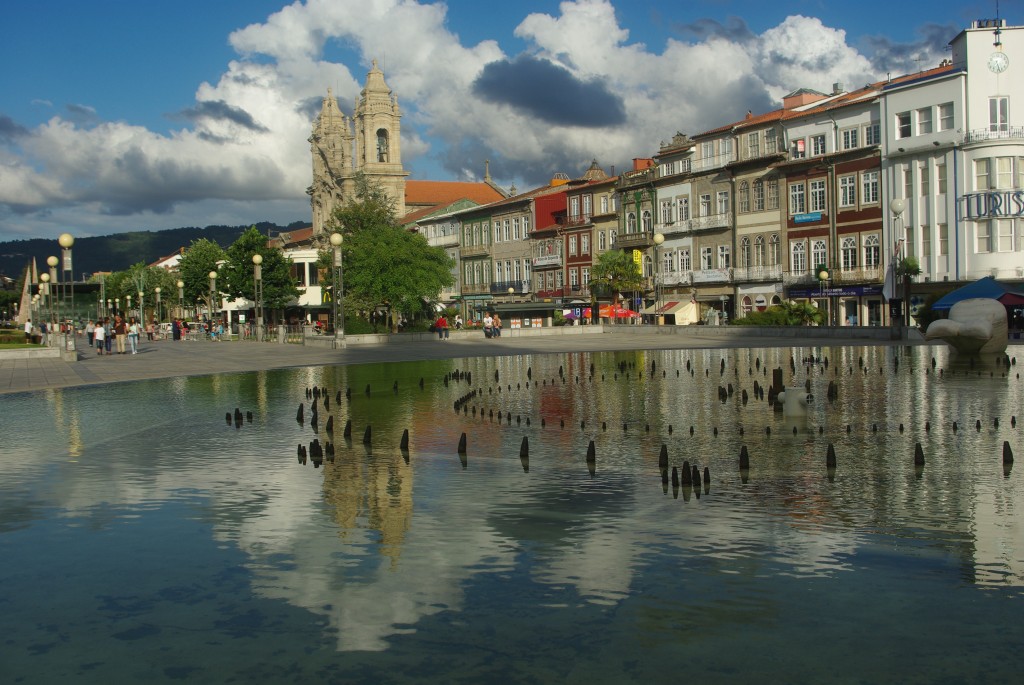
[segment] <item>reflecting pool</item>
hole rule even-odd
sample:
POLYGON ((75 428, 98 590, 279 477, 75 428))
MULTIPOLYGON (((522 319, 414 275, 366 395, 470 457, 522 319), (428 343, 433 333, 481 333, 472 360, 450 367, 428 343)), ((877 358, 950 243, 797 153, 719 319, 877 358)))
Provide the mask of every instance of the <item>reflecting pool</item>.
POLYGON ((0 458, 0 682, 21 682, 522 683, 655 683, 668 682, 851 683, 1016 682, 1024 665, 1024 542, 1022 468, 1003 464, 1004 441, 1020 456, 1024 395, 1016 364, 957 362, 941 348, 808 347, 788 349, 635 351, 312 368, 143 382, 0 397, 0 421, 5 445, 0 458), (760 397, 778 367, 789 385, 812 393, 806 417, 783 416, 760 397), (711 477, 696 488, 663 480, 658 458, 664 444, 670 470, 686 461, 711 477), (323 388, 314 429, 307 390, 323 388), (836 469, 826 469, 828 445, 835 446, 836 469), (749 450, 750 469, 739 470, 741 448, 749 450), (324 461, 315 460, 314 438, 325 448, 324 461), (225 420, 237 408, 252 420, 225 420), (917 442, 926 463, 914 467, 917 442))

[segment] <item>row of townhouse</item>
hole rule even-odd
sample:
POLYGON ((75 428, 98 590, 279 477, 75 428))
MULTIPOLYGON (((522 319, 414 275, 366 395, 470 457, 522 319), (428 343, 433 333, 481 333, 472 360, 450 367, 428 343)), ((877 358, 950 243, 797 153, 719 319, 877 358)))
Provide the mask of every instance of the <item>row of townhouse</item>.
POLYGON ((694 300, 737 317, 786 299, 811 300, 826 308, 832 324, 883 325, 889 321, 883 285, 887 268, 899 257, 916 257, 922 270, 911 303, 917 305, 927 294, 986 276, 1015 281, 1024 277, 1024 102, 1017 71, 1024 70, 1024 27, 1006 27, 1004 20, 978 20, 951 41, 951 56, 938 67, 846 91, 837 83, 829 94, 801 88, 785 97, 781 108, 691 136, 677 134, 650 159, 636 159, 631 170, 609 178, 595 164, 581 179, 554 179, 550 185, 494 203, 431 219, 421 227, 431 239, 442 223, 450 253, 457 256, 456 285, 448 300, 468 302, 467 313, 496 300, 569 303, 589 300, 589 273, 598 254, 607 249, 629 250, 641 264, 650 286, 643 297, 651 305, 694 300))

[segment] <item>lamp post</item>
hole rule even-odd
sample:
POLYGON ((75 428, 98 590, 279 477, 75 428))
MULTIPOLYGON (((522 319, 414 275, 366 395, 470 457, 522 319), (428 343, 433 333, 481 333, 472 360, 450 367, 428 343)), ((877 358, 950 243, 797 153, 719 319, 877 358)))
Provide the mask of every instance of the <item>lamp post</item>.
POLYGON ((509 297, 509 301, 510 305, 513 301, 513 297, 516 290, 512 287, 508 287, 507 292, 509 297))
POLYGON ((140 326, 144 327, 144 291, 140 289, 138 292, 138 307, 139 315, 138 322, 140 326))
POLYGON ((728 296, 723 294, 719 296, 721 303, 721 314, 719 322, 720 325, 725 325, 727 321, 726 304, 728 300, 728 296))
POLYGON ((73 273, 72 262, 72 247, 75 241, 74 237, 69 233, 63 233, 58 238, 58 242, 62 249, 62 269, 65 273, 65 277, 61 280, 65 283, 65 287, 70 291, 70 319, 75 320, 73 273))
POLYGON ((255 336, 257 341, 262 341, 263 317, 263 297, 262 268, 263 256, 255 253, 252 257, 252 261, 254 265, 254 298, 256 311, 255 312, 256 319, 255 336))
POLYGON ((59 264, 59 259, 55 256, 51 256, 47 258, 47 263, 50 271, 49 276, 49 280, 52 286, 48 286, 48 292, 50 303, 50 315, 51 319, 56 319, 59 325, 60 315, 60 303, 58 298, 55 303, 55 297, 58 293, 59 280, 57 268, 59 264))
MULTIPOLYGON (((49 274, 44 272, 39 277, 40 282, 38 294, 39 300, 39 308, 38 319, 47 322, 47 332, 50 333, 49 329, 50 309, 52 309, 52 301, 49 307, 47 305, 47 296, 49 293, 49 284, 50 278, 49 274)), ((47 336, 47 342, 51 338, 47 336)))
POLYGON ((819 283, 819 299, 827 301, 827 306, 826 311, 830 325, 832 321, 831 310, 831 298, 825 294, 826 284, 830 276, 829 272, 826 266, 822 264, 817 266, 816 273, 816 277, 819 283))
POLYGON ((126 308, 128 316, 130 317, 132 313, 132 297, 130 294, 126 296, 126 308))
POLYGON ((109 316, 112 312, 113 301, 111 299, 107 299, 106 302, 106 308, 104 314, 104 316, 109 316))
POLYGON ((661 245, 664 243, 665 237, 662 233, 656 233, 653 238, 655 249, 655 284, 655 307, 656 325, 662 325, 664 322, 664 316, 661 312, 661 280, 660 273, 661 269, 660 254, 661 245))
POLYGON ((115 298, 114 301, 114 308, 113 313, 117 316, 120 312, 120 298, 115 298))
POLYGON ((185 316, 183 300, 184 300, 184 292, 183 294, 184 282, 181 280, 179 280, 175 283, 178 289, 179 311, 179 317, 183 320, 185 316))
POLYGON ((212 326, 213 315, 216 293, 216 285, 217 273, 214 269, 208 273, 210 289, 209 314, 209 319, 212 326))
POLYGON ((886 288, 883 289, 890 302, 890 313, 893 339, 899 339, 901 335, 900 330, 903 325, 905 303, 898 297, 897 269, 902 253, 904 242, 902 217, 905 207, 905 201, 901 198, 893 198, 889 204, 889 208, 892 213, 893 237, 894 245, 890 267, 886 275, 886 288))
POLYGON ((343 236, 340 232, 333 232, 330 236, 330 242, 333 247, 333 261, 334 273, 333 283, 334 291, 332 301, 334 324, 334 347, 338 347, 338 336, 340 331, 340 339, 342 348, 346 346, 344 326, 343 285, 343 256, 342 252, 343 236))
POLYGON ((154 288, 156 303, 156 318, 158 326, 162 323, 161 300, 161 287, 158 286, 154 288))

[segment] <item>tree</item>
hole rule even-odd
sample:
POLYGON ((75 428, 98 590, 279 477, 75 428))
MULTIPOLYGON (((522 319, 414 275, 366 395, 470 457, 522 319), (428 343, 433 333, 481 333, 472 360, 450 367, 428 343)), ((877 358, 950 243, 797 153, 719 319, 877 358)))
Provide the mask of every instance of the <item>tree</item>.
MULTIPOLYGON (((643 290, 643 278, 639 266, 633 259, 631 253, 619 250, 610 250, 599 255, 591 274, 591 289, 595 296, 601 294, 606 296, 610 294, 617 307, 619 303, 619 294, 624 291, 629 292, 643 290)), ((591 307, 595 317, 597 313, 596 300, 591 307)))
POLYGON ((216 243, 206 239, 201 239, 193 242, 182 256, 178 266, 179 277, 184 283, 184 294, 185 302, 189 304, 201 299, 209 304, 209 272, 217 270, 218 263, 225 259, 224 250, 216 243))
POLYGON ((263 258, 261 269, 261 276, 263 289, 263 305, 271 309, 282 308, 300 295, 291 272, 291 260, 286 257, 281 250, 267 246, 267 238, 253 225, 235 241, 225 252, 226 262, 220 269, 218 285, 218 289, 233 299, 244 298, 254 300, 254 264, 252 260, 253 255, 260 254, 263 258))
POLYGON ((897 277, 902 278, 903 290, 903 299, 904 325, 909 325, 910 319, 910 311, 911 279, 921 274, 922 270, 919 262, 917 258, 912 256, 907 256, 900 260, 895 269, 897 277))

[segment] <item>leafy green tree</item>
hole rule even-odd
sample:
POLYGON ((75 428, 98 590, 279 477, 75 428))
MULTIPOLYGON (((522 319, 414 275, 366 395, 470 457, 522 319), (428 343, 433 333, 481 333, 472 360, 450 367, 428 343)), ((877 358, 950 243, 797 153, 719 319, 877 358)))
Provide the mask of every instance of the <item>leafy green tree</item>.
POLYGON ((802 302, 785 301, 778 305, 773 305, 763 312, 752 312, 743 317, 733 321, 733 325, 748 326, 795 326, 820 325, 826 321, 826 312, 810 303, 802 302))
POLYGON ((189 304, 201 299, 209 305, 209 272, 217 270, 218 263, 225 259, 224 250, 216 243, 205 238, 193 242, 182 256, 178 266, 179 277, 184 283, 184 293, 185 303, 189 304))
POLYGON ((291 273, 291 262, 281 250, 267 245, 267 238, 253 225, 235 241, 226 251, 226 263, 221 267, 218 285, 218 289, 234 299, 245 298, 252 300, 254 296, 254 273, 255 269, 252 259, 253 255, 259 254, 264 258, 260 269, 263 288, 263 305, 269 309, 282 308, 300 295, 291 273))
POLYGON ((591 290, 595 297, 592 308, 596 317, 596 296, 611 296, 617 306, 619 303, 619 293, 624 292, 632 292, 642 290, 645 285, 639 265, 633 259, 631 253, 620 250, 610 250, 599 255, 591 273, 591 290))

